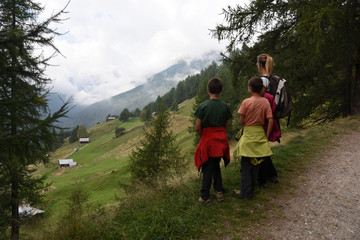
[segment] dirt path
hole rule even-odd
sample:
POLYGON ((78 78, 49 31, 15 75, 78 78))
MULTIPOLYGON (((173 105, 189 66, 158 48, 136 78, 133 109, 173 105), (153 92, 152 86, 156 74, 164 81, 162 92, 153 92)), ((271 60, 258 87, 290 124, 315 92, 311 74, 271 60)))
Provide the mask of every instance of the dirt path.
POLYGON ((273 239, 332 239, 360 239, 360 133, 356 131, 338 138, 334 140, 335 146, 329 148, 329 150, 323 154, 320 160, 312 164, 310 168, 300 179, 304 178, 304 181, 299 181, 298 187, 296 191, 295 197, 285 200, 281 200, 280 204, 284 217, 274 221, 268 226, 273 239))

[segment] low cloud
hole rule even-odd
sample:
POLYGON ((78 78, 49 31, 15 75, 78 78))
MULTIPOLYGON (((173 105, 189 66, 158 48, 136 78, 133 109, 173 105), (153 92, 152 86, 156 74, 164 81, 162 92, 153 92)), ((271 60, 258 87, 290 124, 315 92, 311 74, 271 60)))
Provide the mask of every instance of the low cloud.
MULTIPOLYGON (((142 83, 150 76, 168 67, 180 58, 188 58, 197 57, 212 50, 223 51, 226 42, 220 44, 209 35, 209 29, 215 28, 216 24, 221 23, 224 17, 219 14, 229 5, 239 4, 239 1, 231 0, 215 0, 211 1, 201 0, 194 1, 176 0, 171 1, 161 0, 150 0, 146 1, 132 0, 108 0, 102 1, 72 0, 68 7, 69 14, 63 16, 70 19, 62 23, 52 27, 68 34, 55 38, 55 44, 65 57, 59 55, 50 61, 58 67, 48 67, 47 73, 54 81, 55 91, 74 96, 76 102, 83 104, 90 104, 131 89, 142 83)), ((42 17, 49 17, 51 13, 61 9, 66 5, 67 0, 55 0, 49 1, 41 0, 46 8, 42 17)))

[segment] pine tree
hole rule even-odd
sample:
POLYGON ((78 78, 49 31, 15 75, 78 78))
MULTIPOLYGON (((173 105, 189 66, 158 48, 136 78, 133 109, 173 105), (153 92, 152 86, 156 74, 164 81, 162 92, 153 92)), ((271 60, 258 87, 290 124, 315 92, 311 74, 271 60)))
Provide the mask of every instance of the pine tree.
POLYGON ((78 124, 72 131, 69 138, 69 143, 73 143, 77 141, 79 138, 77 136, 78 131, 79 127, 78 124))
POLYGON ((88 138, 89 136, 89 135, 88 131, 87 131, 85 126, 83 125, 81 125, 78 129, 77 133, 77 137, 78 139, 83 138, 88 138))
POLYGON ((175 112, 179 110, 178 105, 176 102, 177 101, 174 101, 171 106, 170 109, 175 112))
POLYGON ((128 109, 126 108, 120 113, 119 120, 120 120, 124 122, 128 121, 130 116, 130 113, 128 109))
POLYGON ((146 122, 150 121, 152 116, 151 107, 151 105, 148 105, 144 107, 140 114, 140 116, 139 116, 141 121, 146 122))
POLYGON ((138 109, 140 108, 136 108, 136 110, 134 112, 134 117, 139 117, 141 113, 142 112, 138 109))
POLYGON ((3 215, 11 217, 4 221, 7 226, 11 225, 11 239, 19 239, 20 218, 18 208, 22 201, 36 203, 40 198, 40 193, 43 188, 44 177, 38 177, 32 174, 37 163, 48 161, 48 154, 56 141, 56 134, 52 133, 58 119, 65 116, 68 110, 69 100, 56 113, 49 114, 47 95, 50 90, 45 86, 52 82, 45 74, 45 70, 51 57, 47 57, 40 53, 36 55, 35 49, 46 46, 54 48, 55 52, 60 52, 53 44, 54 37, 59 34, 48 26, 53 23, 61 22, 60 16, 64 13, 64 9, 42 22, 39 22, 39 14, 43 9, 39 4, 29 0, 2 0, 0 4, 0 102, 0 197, 1 201, 2 213, 10 208, 12 213, 3 215))
POLYGON ((162 99, 161 97, 162 101, 168 108, 171 107, 174 100, 175 90, 174 86, 172 89, 163 96, 162 95, 162 99))
POLYGON ((174 101, 178 104, 182 103, 185 99, 186 101, 186 96, 187 94, 185 90, 185 85, 183 81, 182 81, 178 83, 176 89, 174 97, 174 101))
POLYGON ((170 129, 170 124, 171 122, 169 110, 166 110, 165 106, 161 106, 157 115, 150 123, 149 127, 146 129, 144 139, 141 141, 140 146, 133 151, 130 157, 130 167, 132 175, 139 180, 147 180, 149 181, 162 178, 166 179, 169 173, 174 173, 179 171, 184 164, 184 158, 180 152, 178 145, 175 142, 175 137, 170 129))

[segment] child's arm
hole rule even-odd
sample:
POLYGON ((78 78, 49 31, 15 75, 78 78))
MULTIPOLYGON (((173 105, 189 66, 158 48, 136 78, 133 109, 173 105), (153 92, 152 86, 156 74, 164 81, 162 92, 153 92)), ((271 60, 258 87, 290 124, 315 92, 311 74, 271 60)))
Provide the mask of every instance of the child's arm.
POLYGON ((229 125, 229 121, 227 120, 225 124, 225 131, 227 131, 229 125))
POLYGON ((195 129, 198 135, 201 137, 202 133, 201 123, 201 119, 197 118, 196 122, 195 129))
POLYGON ((266 136, 268 140, 271 133, 273 126, 273 122, 274 124, 272 116, 271 118, 268 118, 268 125, 266 135, 266 136))
POLYGON ((239 121, 240 125, 244 125, 245 123, 245 117, 242 113, 242 115, 240 115, 240 120, 239 121))

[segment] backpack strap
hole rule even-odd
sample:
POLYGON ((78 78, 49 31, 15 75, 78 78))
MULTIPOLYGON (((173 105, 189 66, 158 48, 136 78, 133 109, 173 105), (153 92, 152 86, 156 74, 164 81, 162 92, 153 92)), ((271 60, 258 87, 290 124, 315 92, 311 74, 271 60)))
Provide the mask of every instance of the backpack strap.
POLYGON ((284 86, 284 85, 286 81, 287 80, 285 80, 281 78, 280 80, 279 78, 279 80, 276 92, 274 99, 274 100, 277 106, 279 103, 281 95, 281 91, 284 86))
POLYGON ((287 125, 287 127, 289 127, 291 115, 291 110, 288 116, 287 125))
POLYGON ((267 92, 273 96, 275 97, 277 91, 280 78, 281 77, 279 77, 275 75, 270 75, 272 76, 264 76, 269 79, 269 88, 267 92))

